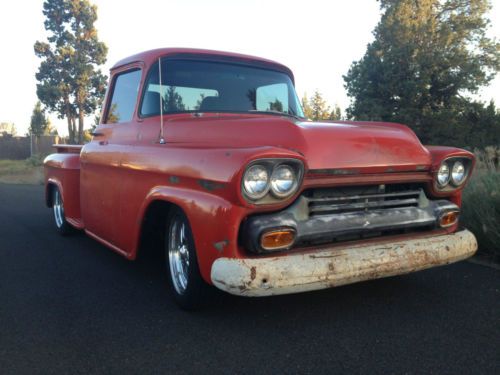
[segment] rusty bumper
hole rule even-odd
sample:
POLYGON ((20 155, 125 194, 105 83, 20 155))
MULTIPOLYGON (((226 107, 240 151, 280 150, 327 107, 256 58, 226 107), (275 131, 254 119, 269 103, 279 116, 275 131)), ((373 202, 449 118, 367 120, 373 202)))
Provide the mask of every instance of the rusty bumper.
POLYGON ((232 294, 244 296, 265 296, 295 293, 328 288, 373 279, 403 274, 451 263, 473 256, 477 249, 477 243, 473 234, 466 229, 452 234, 422 237, 415 239, 385 243, 339 247, 323 249, 313 252, 299 253, 270 257, 241 259, 231 258, 220 258, 215 261, 211 270, 211 280, 217 288, 232 294))

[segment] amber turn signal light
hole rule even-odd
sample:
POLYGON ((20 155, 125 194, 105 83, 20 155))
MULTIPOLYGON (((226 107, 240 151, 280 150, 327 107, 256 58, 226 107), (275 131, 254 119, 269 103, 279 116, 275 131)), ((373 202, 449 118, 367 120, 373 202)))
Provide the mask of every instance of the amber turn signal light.
POLYGON ((291 229, 281 229, 267 232, 263 233, 260 241, 262 249, 267 250, 278 250, 288 248, 294 243, 295 237, 295 230, 291 229))
POLYGON ((451 211, 445 213, 440 217, 439 222, 440 226, 444 228, 444 227, 448 227, 454 225, 458 220, 459 212, 457 211, 451 211))

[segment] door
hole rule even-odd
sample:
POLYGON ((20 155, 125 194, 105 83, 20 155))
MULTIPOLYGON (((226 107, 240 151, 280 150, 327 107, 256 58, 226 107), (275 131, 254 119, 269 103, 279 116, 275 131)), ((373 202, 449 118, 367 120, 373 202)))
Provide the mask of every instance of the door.
POLYGON ((136 67, 129 68, 113 74, 111 89, 108 95, 104 121, 95 130, 93 140, 82 148, 81 159, 81 171, 80 178, 82 217, 86 228, 90 233, 117 247, 119 233, 120 211, 121 182, 125 172, 122 166, 122 156, 136 139, 137 131, 137 124, 133 121, 141 78, 141 70, 136 67))

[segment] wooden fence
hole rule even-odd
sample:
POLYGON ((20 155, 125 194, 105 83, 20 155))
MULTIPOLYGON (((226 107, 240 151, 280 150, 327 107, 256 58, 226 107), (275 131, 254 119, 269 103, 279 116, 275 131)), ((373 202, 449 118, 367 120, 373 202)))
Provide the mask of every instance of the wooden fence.
POLYGON ((60 143, 60 137, 56 136, 43 136, 35 137, 37 136, 14 137, 7 134, 0 135, 0 159, 20 160, 28 158, 33 155, 39 155, 46 156, 54 151, 52 145, 60 143))

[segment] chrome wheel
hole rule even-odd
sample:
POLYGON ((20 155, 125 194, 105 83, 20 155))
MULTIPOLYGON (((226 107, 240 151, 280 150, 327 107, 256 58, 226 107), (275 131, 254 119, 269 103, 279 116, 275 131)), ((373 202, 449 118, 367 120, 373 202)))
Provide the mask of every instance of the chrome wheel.
POLYGON ((58 228, 62 228, 62 227, 64 223, 64 208, 62 198, 59 189, 55 188, 54 191, 53 208, 55 221, 58 228))
POLYGON ((189 244, 186 232, 186 224, 178 215, 172 219, 170 226, 168 245, 168 256, 171 279, 176 292, 181 295, 184 294, 188 286, 189 268, 190 263, 189 258, 189 244))

